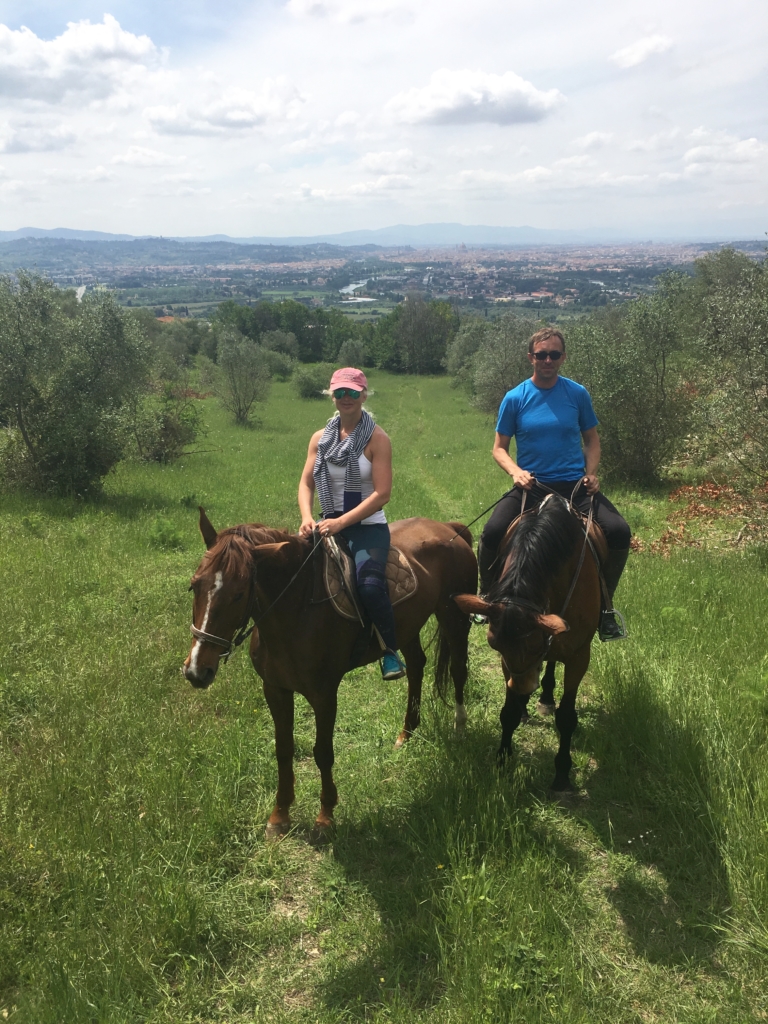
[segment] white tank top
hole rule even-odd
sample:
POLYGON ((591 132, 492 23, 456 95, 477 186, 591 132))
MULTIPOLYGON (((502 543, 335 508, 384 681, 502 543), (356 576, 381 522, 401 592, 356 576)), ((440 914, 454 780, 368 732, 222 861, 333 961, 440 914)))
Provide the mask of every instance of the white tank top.
MULTIPOLYGON (((336 466, 328 461, 327 465, 333 497, 334 511, 343 513, 343 501, 346 470, 344 466, 336 466)), ((365 454, 361 454, 359 460, 362 501, 373 493, 372 464, 365 454)), ((383 508, 360 522, 364 525, 386 523, 387 520, 383 508)))

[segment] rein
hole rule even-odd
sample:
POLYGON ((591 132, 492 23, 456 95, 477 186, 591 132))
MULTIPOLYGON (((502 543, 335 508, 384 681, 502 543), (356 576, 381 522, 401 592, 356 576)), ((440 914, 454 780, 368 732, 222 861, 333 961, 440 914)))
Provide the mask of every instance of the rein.
POLYGON ((262 614, 258 618, 254 618, 253 624, 248 628, 248 623, 252 616, 250 608, 255 582, 255 573, 252 572, 249 596, 245 617, 230 641, 199 629, 192 624, 189 630, 197 640, 208 642, 224 648, 224 652, 218 657, 226 664, 234 649, 240 646, 251 635, 258 625, 274 607, 295 581, 314 553, 320 543, 318 536, 313 532, 313 544, 309 553, 283 589, 262 614))

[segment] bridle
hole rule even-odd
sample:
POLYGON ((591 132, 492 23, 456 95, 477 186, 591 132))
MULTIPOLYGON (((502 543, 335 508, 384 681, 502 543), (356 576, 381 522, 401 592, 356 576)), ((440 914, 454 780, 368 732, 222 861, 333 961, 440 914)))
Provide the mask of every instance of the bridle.
POLYGON ((210 643, 224 648, 223 653, 219 655, 219 660, 226 663, 235 649, 242 645, 287 591, 313 556, 320 542, 317 535, 313 532, 312 549, 283 589, 267 608, 258 618, 254 618, 253 624, 248 628, 248 623, 252 616, 251 607, 254 596, 256 578, 254 569, 251 574, 249 588, 249 594, 244 618, 230 641, 217 635, 198 629, 194 624, 190 624, 190 632, 197 640, 210 643))

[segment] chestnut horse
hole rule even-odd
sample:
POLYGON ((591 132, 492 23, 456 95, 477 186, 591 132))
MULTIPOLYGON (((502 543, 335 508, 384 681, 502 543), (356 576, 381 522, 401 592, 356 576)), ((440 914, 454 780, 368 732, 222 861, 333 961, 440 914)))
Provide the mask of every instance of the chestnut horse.
POLYGON ((502 732, 498 757, 502 763, 511 750, 511 736, 525 714, 529 697, 538 687, 542 662, 547 661, 541 710, 547 710, 554 705, 554 662, 564 663, 564 692, 554 716, 561 741, 555 759, 556 774, 551 788, 556 791, 570 790, 571 739, 577 725, 576 698, 579 685, 589 666, 592 639, 598 627, 601 607, 601 589, 597 562, 585 541, 585 528, 579 516, 558 495, 552 495, 536 509, 524 514, 508 537, 500 580, 491 587, 486 600, 472 595, 457 595, 455 601, 464 612, 484 614, 489 622, 488 643, 502 655, 502 669, 507 683, 505 703, 500 716, 502 732))
MULTIPOLYGON (((274 722, 278 780, 276 802, 267 826, 267 837, 278 837, 290 828, 289 809, 294 800, 294 693, 302 693, 314 710, 316 727, 314 757, 321 776, 320 812, 315 823, 316 834, 322 835, 332 824, 337 792, 332 773, 334 760, 333 739, 339 682, 349 669, 378 660, 381 652, 377 641, 363 635, 361 625, 338 616, 326 597, 322 580, 322 548, 313 541, 256 523, 216 531, 200 508, 200 529, 208 550, 192 579, 194 643, 182 671, 194 687, 205 688, 214 681, 220 659, 244 638, 251 617, 255 623, 250 642, 250 659, 262 680, 264 694, 274 722)), ((394 608, 398 640, 407 665, 408 697, 404 725, 396 744, 400 747, 419 725, 423 674, 426 659, 418 634, 430 615, 435 614, 439 632, 435 679, 439 692, 444 692, 449 666, 454 685, 456 726, 461 729, 466 719, 462 696, 467 675, 468 620, 452 600, 453 594, 477 589, 477 565, 469 532, 460 524, 413 518, 391 524, 392 542, 409 560, 419 584, 415 593, 394 608)))

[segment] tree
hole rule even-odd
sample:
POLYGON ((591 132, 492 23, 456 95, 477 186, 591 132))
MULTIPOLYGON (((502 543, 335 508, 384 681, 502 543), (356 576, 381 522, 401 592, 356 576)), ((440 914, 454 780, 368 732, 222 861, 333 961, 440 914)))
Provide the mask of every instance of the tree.
POLYGON ((457 317, 449 303, 434 300, 427 303, 419 293, 412 293, 406 297, 395 331, 398 352, 402 367, 406 372, 416 374, 438 373, 442 371, 447 347, 457 327, 457 317))
POLYGON ((67 311, 65 295, 47 280, 19 272, 16 282, 6 278, 0 281, 0 416, 6 427, 0 459, 5 477, 43 491, 83 495, 97 488, 102 478, 121 457, 124 449, 123 411, 145 387, 151 361, 151 348, 134 317, 120 309, 109 294, 87 297, 76 311, 67 311))
POLYGON ((230 328, 220 333, 218 347, 218 363, 217 394, 223 406, 234 415, 236 423, 248 424, 254 403, 265 401, 270 391, 271 381, 265 350, 241 334, 230 328))
POLYGON ((459 331, 449 345, 445 360, 446 369, 454 378, 455 385, 467 389, 478 407, 490 413, 496 413, 505 393, 531 374, 527 357, 528 341, 536 329, 536 321, 510 312, 497 320, 487 320, 475 316, 464 319, 459 331))
POLYGON ((642 481, 656 479, 662 470, 679 452, 690 427, 693 395, 689 379, 689 365, 676 312, 679 280, 673 277, 661 282, 658 292, 578 322, 567 334, 568 374, 588 388, 600 421, 602 464, 607 472, 617 477, 642 481))
POLYGON ((697 274, 707 285, 699 338, 704 367, 702 395, 707 425, 714 435, 721 450, 750 472, 768 477, 768 271, 765 264, 755 263, 742 254, 727 249, 697 262, 697 274))

